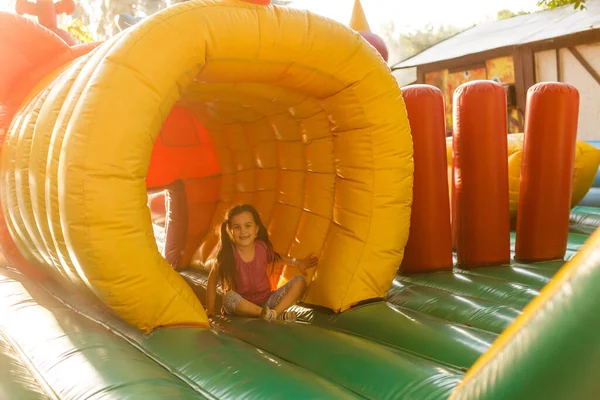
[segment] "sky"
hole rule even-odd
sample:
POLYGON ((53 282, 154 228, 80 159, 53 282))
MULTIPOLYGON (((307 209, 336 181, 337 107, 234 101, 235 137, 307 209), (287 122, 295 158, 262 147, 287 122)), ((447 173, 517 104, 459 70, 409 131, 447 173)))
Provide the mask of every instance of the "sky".
POLYGON ((13 11, 11 7, 11 4, 9 4, 8 0, 0 0, 0 11, 13 11))
MULTIPOLYGON (((393 20, 396 31, 407 32, 421 28, 429 24, 433 26, 446 25, 453 25, 459 27, 467 27, 479 22, 484 22, 488 17, 495 19, 498 11, 502 9, 508 9, 512 11, 534 11, 538 9, 536 5, 537 0, 504 0, 500 1, 490 0, 361 0, 367 18, 372 31, 378 33, 381 26, 393 20)), ((311 11, 347 24, 350 19, 354 0, 293 0, 291 6, 311 11)))
MULTIPOLYGON (((499 2, 494 0, 361 0, 363 7, 372 31, 378 33, 383 25, 393 21, 397 32, 407 32, 424 27, 429 24, 433 26, 452 25, 465 28, 479 22, 483 22, 488 18, 495 18, 497 12, 501 9, 533 11, 537 9, 536 0, 503 0, 499 2)), ((312 11, 346 24, 349 22, 353 6, 355 0, 293 0, 291 6, 312 11)), ((0 10, 8 10, 9 4, 15 2, 8 0, 0 0, 0 10)))

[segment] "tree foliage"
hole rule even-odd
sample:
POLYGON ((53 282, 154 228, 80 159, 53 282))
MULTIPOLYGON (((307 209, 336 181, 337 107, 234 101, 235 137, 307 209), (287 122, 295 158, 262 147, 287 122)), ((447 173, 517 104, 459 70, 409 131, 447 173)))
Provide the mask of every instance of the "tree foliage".
POLYGON ((449 38, 463 30, 453 25, 434 26, 428 25, 421 29, 415 30, 411 32, 397 32, 393 22, 389 22, 382 26, 379 32, 389 48, 390 54, 390 60, 392 63, 396 60, 401 60, 416 54, 434 45, 439 42, 449 38))
POLYGON ((538 6, 545 9, 552 9, 563 6, 568 5, 573 5, 574 9, 579 10, 585 10, 585 4, 586 0, 539 0, 537 3, 538 6))
POLYGON ((521 15, 528 14, 528 12, 524 11, 513 12, 513 11, 506 9, 504 9, 497 12, 497 19, 500 20, 510 18, 521 15))
POLYGON ((92 36, 97 40, 105 40, 112 36, 118 32, 118 28, 114 22, 116 16, 122 13, 126 13, 135 16, 140 16, 144 17, 152 14, 170 5, 180 2, 176 0, 105 0, 101 1, 95 0, 77 0, 78 5, 75 17, 81 19, 83 24, 87 26, 92 36))
MULTIPOLYGON (((78 6, 75 18, 81 20, 95 40, 105 40, 118 32, 118 28, 114 21, 116 16, 122 13, 126 13, 136 17, 146 17, 171 5, 187 1, 189 0, 81 0, 75 0, 78 6)), ((272 0, 273 4, 282 5, 289 5, 294 0, 272 0)))
POLYGON ((75 18, 68 24, 64 26, 61 26, 61 28, 68 32, 77 42, 82 43, 89 43, 94 41, 94 38, 89 30, 80 18, 75 18))

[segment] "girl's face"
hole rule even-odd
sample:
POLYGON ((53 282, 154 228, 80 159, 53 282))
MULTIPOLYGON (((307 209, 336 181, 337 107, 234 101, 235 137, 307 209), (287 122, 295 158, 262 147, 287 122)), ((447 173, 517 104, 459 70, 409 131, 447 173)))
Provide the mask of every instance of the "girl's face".
POLYGON ((230 227, 231 236, 234 243, 239 246, 247 246, 253 244, 253 243, 257 236, 259 231, 259 226, 255 222, 252 214, 247 211, 236 215, 231 218, 230 227))

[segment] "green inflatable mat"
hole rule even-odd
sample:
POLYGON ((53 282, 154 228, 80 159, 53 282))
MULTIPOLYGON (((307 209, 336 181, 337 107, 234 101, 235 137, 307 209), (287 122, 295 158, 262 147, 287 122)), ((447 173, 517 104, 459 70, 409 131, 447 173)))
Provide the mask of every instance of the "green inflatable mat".
POLYGON ((555 271, 544 269, 537 269, 524 266, 512 264, 508 266, 504 266, 477 268, 466 270, 458 268, 455 268, 455 272, 473 276, 477 276, 491 278, 526 285, 538 291, 542 289, 552 278, 555 274, 555 271))
MULTIPOLYGON (((367 340, 397 349, 451 368, 467 370, 491 345, 498 335, 486 331, 448 322, 436 317, 406 309, 381 301, 377 301, 358 306, 338 315, 321 310, 298 306, 292 308, 297 312, 300 321, 309 323, 317 327, 344 333, 363 338, 367 340)), ((202 271, 188 271, 182 273, 194 288, 200 299, 205 298, 206 273, 202 271)))
MULTIPOLYGON (((409 310, 402 311, 393 306, 379 302, 361 306, 336 316, 330 316, 319 311, 296 306, 300 322, 295 324, 274 323, 266 324, 261 320, 219 316, 214 319, 224 331, 255 346, 317 373, 368 398, 387 398, 388 393, 397 393, 391 398, 446 398, 449 389, 460 381, 462 374, 491 344, 497 335, 486 332, 457 326, 454 331, 442 320, 425 315, 419 315, 409 310), (360 372, 365 370, 372 371, 372 376, 360 372), (389 374, 394 377, 389 381, 383 378, 389 374), (372 382, 378 375, 381 379, 372 382)), ((205 298, 206 272, 194 269, 181 272, 200 298, 205 298)), ((217 305, 221 300, 218 295, 217 305)))
POLYGON ((528 286, 498 279, 459 273, 453 271, 445 272, 406 276, 396 276, 395 280, 397 280, 401 283, 410 283, 439 289, 455 293, 459 295, 478 298, 520 309, 524 308, 529 302, 539 294, 539 291, 528 286))
POLYGON ((453 324, 435 317, 399 307, 385 302, 380 301, 375 303, 360 305, 340 314, 327 313, 312 309, 300 307, 295 307, 300 320, 309 322, 320 327, 350 334, 392 347, 432 361, 465 371, 469 369, 478 358, 491 346, 497 335, 486 331, 453 324))
POLYGON ((356 336, 321 328, 313 325, 300 323, 268 322, 259 319, 233 318, 217 316, 214 322, 226 332, 252 345, 280 358, 312 371, 369 399, 446 399, 464 376, 462 372, 416 356, 356 336))
MULTIPOLYGON (((397 278, 385 299, 360 305, 340 315, 299 306, 295 307, 301 317, 298 323, 268 322, 257 319, 215 317, 215 330, 192 327, 161 328, 146 336, 117 318, 103 306, 83 301, 81 297, 50 284, 44 289, 11 270, 0 270, 0 287, 5 295, 0 301, 0 394, 3 398, 34 399, 125 398, 140 397, 145 399, 298 398, 342 399, 359 398, 398 398, 447 399, 461 381, 464 373, 520 313, 520 309, 529 303, 563 265, 563 261, 529 265, 512 262, 510 266, 450 271, 397 278)), ((592 226, 598 213, 582 213, 575 209, 577 224, 572 223, 566 260, 576 253, 588 238, 585 226, 592 226)), ((182 274, 203 299, 206 274, 187 271, 182 274)), ((496 386, 487 393, 498 398, 517 393, 517 386, 496 386)), ((525 369, 536 369, 540 360, 531 358, 533 364, 522 364, 525 369)), ((562 324, 576 326, 565 317, 561 317, 562 324)), ((590 387, 570 392, 589 393, 590 387)), ((460 390, 457 399, 470 391, 460 390)), ((548 389, 546 395, 559 393, 548 389)))
POLYGON ((243 397, 258 398, 395 398, 400 394, 434 399, 447 397, 462 378, 464 372, 452 367, 359 337, 303 323, 266 322, 259 319, 251 319, 219 317, 216 321, 218 329, 180 328, 162 328, 148 335, 142 335, 99 310, 89 307, 80 311, 128 337, 140 349, 151 358, 168 368, 170 372, 201 392, 217 398, 243 397), (372 381, 375 375, 390 378, 372 381), (363 367, 373 372, 366 373, 363 367))
MULTIPOLYGON (((558 261, 527 264, 511 261, 511 265, 468 269, 455 268, 451 271, 445 271, 407 276, 397 275, 392 287, 388 293, 387 300, 399 305, 472 326, 498 333, 514 320, 519 311, 532 301, 567 261, 558 261), (465 316, 476 315, 475 319, 465 316), (435 297, 428 297, 431 293, 435 297)), ((565 260, 569 259, 580 250, 589 236, 581 233, 569 232, 567 248, 565 260)), ((511 247, 514 251, 516 233, 511 231, 511 247)))
POLYGON ((571 210, 570 217, 570 231, 591 235, 600 225, 600 208, 594 207, 576 206, 571 210))
MULTIPOLYGON (((276 322, 271 323, 257 319, 249 319, 220 317, 216 319, 217 329, 187 328, 183 327, 159 329, 148 335, 142 335, 106 312, 93 307, 79 309, 79 311, 121 333, 149 357, 158 362, 176 376, 201 393, 217 398, 365 398, 391 399, 404 396, 430 399, 446 398, 462 378, 464 371, 366 339, 309 324, 276 322), (373 380, 375 376, 382 379, 373 380)), ((68 304, 81 304, 75 299, 66 299, 68 304)))
MULTIPOLYGON (((518 263, 513 260, 510 266, 486 267, 464 270, 456 268, 451 272, 442 272, 431 274, 423 274, 412 277, 397 276, 386 297, 387 302, 458 323, 497 333, 503 332, 515 319, 521 311, 554 276, 566 262, 558 261, 529 264, 518 263)), ((572 258, 583 245, 589 236, 578 232, 570 232, 565 260, 572 258)), ((516 234, 511 232, 511 245, 514 250, 516 234)))
POLYGON ((47 400, 51 399, 50 398, 40 384, 29 368, 28 362, 23 355, 19 354, 18 350, 14 348, 0 328, 0 399, 47 400))
MULTIPOLYGON (((310 369, 300 368, 276 354, 238 340, 228 334, 211 329, 178 327, 158 330, 138 342, 139 346, 167 367, 173 373, 183 379, 198 390, 217 399, 236 399, 240 398, 259 399, 351 399, 362 398, 361 395, 345 389, 341 385, 330 382, 318 373, 312 373, 310 369)), ((276 332, 271 327, 264 333, 266 341, 273 340, 276 332)), ((312 349, 302 348, 296 343, 292 343, 294 348, 304 352, 312 352, 312 349)), ((381 395, 389 394, 387 385, 381 385, 381 395)), ((321 362, 326 363, 329 355, 321 352, 321 362)), ((267 325, 266 321, 257 321, 267 325)))
POLYGON ((386 301, 404 308, 430 315, 452 322, 484 330, 498 334, 504 331, 515 319, 521 313, 519 309, 482 299, 457 294, 444 290, 395 280, 393 285, 386 297, 386 301))
MULTIPOLYGON (((11 385, 1 386, 7 393, 3 399, 27 399, 46 398, 70 400, 110 398, 122 399, 135 397, 153 400, 169 398, 186 399, 201 399, 205 398, 116 335, 71 310, 25 279, 0 270, 0 318, 0 330, 5 341, 10 343, 13 349, 18 349, 21 361, 13 372, 2 369, 7 374, 19 372, 20 382, 33 382, 30 377, 34 375, 38 389, 22 387, 16 379, 11 385)), ((9 361, 13 366, 16 360, 4 353, 3 361, 9 361)))
POLYGON ((194 327, 171 327, 158 329, 146 335, 119 319, 109 310, 102 306, 87 304, 72 294, 63 292, 57 286, 45 286, 55 295, 61 298, 70 308, 117 333, 125 339, 131 347, 155 362, 179 380, 206 398, 308 398, 331 399, 354 399, 362 397, 310 371, 283 360, 218 330, 194 327))
POLYGON ((535 399, 552 400, 575 399, 590 400, 600 398, 600 337, 598 333, 600 329, 600 246, 598 242, 578 257, 578 267, 561 270, 556 281, 546 287, 540 298, 529 310, 529 314, 518 321, 496 345, 491 354, 486 354, 477 368, 473 368, 465 382, 453 393, 452 400, 474 400, 535 399))

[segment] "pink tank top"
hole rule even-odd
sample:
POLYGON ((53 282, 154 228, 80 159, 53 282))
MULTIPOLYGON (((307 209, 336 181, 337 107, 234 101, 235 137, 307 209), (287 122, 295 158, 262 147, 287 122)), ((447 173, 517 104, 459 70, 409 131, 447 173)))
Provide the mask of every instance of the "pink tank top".
POLYGON ((267 250, 267 246, 263 241, 255 240, 255 254, 253 260, 247 262, 242 259, 238 250, 234 247, 234 252, 236 260, 236 271, 235 278, 236 292, 240 294, 245 299, 259 306, 263 306, 270 296, 272 292, 271 287, 267 273, 273 259, 273 254, 267 250))

